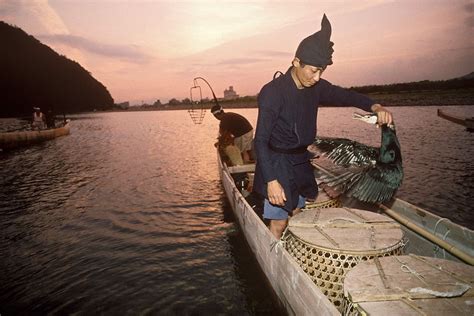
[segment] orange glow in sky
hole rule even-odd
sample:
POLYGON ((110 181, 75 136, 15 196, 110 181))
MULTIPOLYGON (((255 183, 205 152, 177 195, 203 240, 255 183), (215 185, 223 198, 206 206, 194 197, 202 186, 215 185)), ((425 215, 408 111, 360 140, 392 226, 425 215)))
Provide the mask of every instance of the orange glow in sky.
POLYGON ((212 85, 218 97, 222 97, 224 89, 232 86, 240 96, 257 94, 262 86, 271 79, 275 71, 287 69, 301 40, 319 29, 322 15, 326 13, 332 25, 332 40, 335 44, 334 63, 324 74, 325 78, 335 84, 347 87, 351 86, 427 80, 443 80, 466 75, 474 70, 474 3, 470 0, 409 0, 283 1, 258 0, 242 1, 116 0, 0 0, 0 20, 18 26, 58 52, 77 61, 108 88, 116 102, 130 101, 132 105, 161 99, 162 103, 172 98, 182 99, 188 97, 193 78, 199 76, 206 78, 212 85))

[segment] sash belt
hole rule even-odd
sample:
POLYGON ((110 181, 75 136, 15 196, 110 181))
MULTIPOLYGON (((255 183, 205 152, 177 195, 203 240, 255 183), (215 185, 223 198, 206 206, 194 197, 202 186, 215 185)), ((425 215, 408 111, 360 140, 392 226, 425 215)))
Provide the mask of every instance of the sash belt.
POLYGON ((295 148, 291 148, 287 149, 274 147, 273 145, 269 144, 269 148, 273 151, 278 153, 287 154, 299 154, 307 152, 307 146, 304 146, 295 148))

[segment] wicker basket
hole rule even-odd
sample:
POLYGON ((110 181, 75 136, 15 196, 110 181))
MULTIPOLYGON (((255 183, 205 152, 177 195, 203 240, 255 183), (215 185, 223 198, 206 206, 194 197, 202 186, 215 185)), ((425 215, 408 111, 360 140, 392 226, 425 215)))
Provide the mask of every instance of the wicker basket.
POLYGON ((342 313, 343 307, 343 283, 346 273, 359 262, 378 257, 401 254, 404 246, 404 236, 399 224, 385 216, 368 211, 346 208, 333 208, 319 209, 309 209, 291 218, 283 238, 287 250, 327 297, 342 313))
POLYGON ((341 207, 342 203, 336 198, 331 198, 324 190, 320 189, 319 188, 317 199, 314 201, 307 201, 305 207, 304 206, 305 209, 326 208, 332 208, 341 207))
POLYGON ((393 256, 365 262, 358 265, 346 275, 344 283, 344 315, 472 315, 474 298, 474 267, 467 264, 441 259, 416 256, 393 256))

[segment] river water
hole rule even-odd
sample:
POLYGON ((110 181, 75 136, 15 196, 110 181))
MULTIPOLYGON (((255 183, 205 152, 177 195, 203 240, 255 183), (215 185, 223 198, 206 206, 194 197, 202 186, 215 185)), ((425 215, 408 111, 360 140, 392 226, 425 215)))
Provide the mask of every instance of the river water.
MULTIPOLYGON (((70 314, 231 315, 273 315, 281 313, 253 257, 236 225, 219 180, 214 145, 218 123, 208 111, 202 124, 195 126, 185 110, 156 112, 106 113, 72 116, 71 135, 30 147, 0 154, 0 314, 70 314)), ((474 187, 474 134, 466 132, 464 128, 437 117, 435 107, 393 107, 404 160, 405 180, 397 196, 472 229, 474 225, 472 207, 474 187)), ((350 118, 354 108, 321 108, 319 114, 319 135, 345 137, 374 145, 380 141, 380 130, 350 118)), ((474 106, 440 107, 456 115, 474 116, 474 106)), ((237 109, 255 125, 257 109, 237 109)))

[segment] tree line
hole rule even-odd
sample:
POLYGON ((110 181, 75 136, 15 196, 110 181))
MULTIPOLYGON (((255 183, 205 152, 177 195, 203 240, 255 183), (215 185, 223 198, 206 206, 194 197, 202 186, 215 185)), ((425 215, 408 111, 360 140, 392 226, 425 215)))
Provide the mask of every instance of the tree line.
MULTIPOLYGON (((386 99, 382 98, 383 101, 387 101, 387 104, 396 105, 404 104, 409 105, 423 105, 438 104, 450 105, 449 101, 445 100, 428 100, 426 95, 423 95, 423 100, 418 100, 421 102, 414 102, 414 100, 404 100, 403 95, 410 95, 415 98, 420 97, 416 94, 425 92, 433 95, 433 97, 449 94, 450 98, 457 96, 459 100, 451 100, 456 104, 473 104, 474 98, 474 72, 462 77, 448 80, 438 81, 431 81, 427 80, 415 82, 387 84, 385 85, 373 85, 350 87, 350 90, 380 98, 384 95, 397 95, 396 100, 386 99)), ((192 104, 191 100, 187 98, 180 100, 176 98, 171 98, 167 104, 162 104, 159 99, 152 105, 144 104, 141 108, 154 109, 184 109, 189 108, 192 104)), ((258 95, 253 96, 246 96, 231 100, 218 100, 223 107, 236 108, 257 107, 257 101, 258 95)), ((204 108, 211 108, 215 101, 205 98, 200 105, 204 108)))
POLYGON ((423 81, 403 83, 398 83, 382 85, 371 85, 355 87, 351 87, 350 89, 361 93, 401 93, 405 92, 426 91, 446 90, 465 89, 472 89, 474 86, 474 78, 472 78, 474 73, 472 73, 463 77, 448 80, 434 81, 425 80, 423 81))

